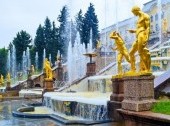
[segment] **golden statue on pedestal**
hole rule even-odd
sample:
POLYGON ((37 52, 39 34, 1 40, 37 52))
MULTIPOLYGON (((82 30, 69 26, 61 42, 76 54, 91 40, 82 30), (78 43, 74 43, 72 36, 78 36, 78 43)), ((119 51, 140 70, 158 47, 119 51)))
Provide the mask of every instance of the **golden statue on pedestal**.
POLYGON ((128 51, 123 40, 119 34, 120 33, 118 33, 115 31, 110 34, 110 38, 115 40, 115 42, 116 48, 112 48, 113 51, 116 50, 118 51, 117 61, 118 65, 118 75, 123 75, 122 66, 121 64, 124 56, 126 60, 130 63, 130 60, 128 51))
POLYGON ((52 80, 53 78, 52 69, 50 63, 47 58, 45 58, 44 65, 44 69, 46 74, 46 78, 44 79, 48 80, 52 80))
POLYGON ((132 9, 132 12, 134 15, 139 17, 136 25, 136 29, 134 30, 127 30, 131 33, 135 33, 136 35, 136 40, 133 44, 131 49, 130 50, 129 55, 130 53, 131 69, 128 73, 127 71, 127 75, 138 75, 136 74, 143 75, 150 75, 152 74, 150 68, 151 64, 151 60, 150 53, 146 46, 148 42, 150 33, 150 19, 149 15, 141 11, 141 10, 138 6, 134 6, 132 9), (138 51, 140 58, 140 68, 139 73, 136 72, 135 59, 135 53, 138 51))
POLYGON ((134 6, 132 9, 132 12, 134 15, 139 17, 136 25, 136 29, 134 30, 127 30, 131 33, 135 33, 136 35, 136 41, 133 43, 129 53, 121 36, 117 32, 113 32, 110 34, 110 38, 113 39, 115 39, 115 42, 116 48, 111 48, 114 50, 118 50, 117 63, 118 61, 118 75, 130 76, 145 75, 152 75, 152 73, 150 69, 151 65, 151 58, 150 53, 146 46, 148 42, 150 33, 150 19, 149 15, 141 11, 139 7, 138 6, 134 6), (122 70, 122 66, 121 64, 123 57, 129 62, 131 66, 131 70, 123 74, 122 70), (140 67, 139 72, 136 71, 135 58, 135 53, 138 51, 140 59, 139 65, 140 67))

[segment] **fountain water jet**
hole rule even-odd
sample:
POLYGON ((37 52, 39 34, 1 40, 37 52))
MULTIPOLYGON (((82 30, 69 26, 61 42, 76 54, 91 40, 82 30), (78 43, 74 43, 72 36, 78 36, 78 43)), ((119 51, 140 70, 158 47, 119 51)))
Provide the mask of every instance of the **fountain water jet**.
POLYGON ((16 50, 14 44, 12 47, 12 55, 11 59, 12 63, 12 71, 11 71, 13 79, 17 78, 16 77, 16 50))
MULTIPOLYGON (((73 47, 71 41, 69 42, 68 51, 68 58, 67 62, 68 66, 68 79, 69 83, 73 82, 73 81, 81 78, 85 76, 86 74, 86 65, 89 61, 89 59, 82 54, 84 54, 88 52, 92 52, 93 51, 92 46, 92 35, 89 35, 91 36, 90 38, 90 42, 87 47, 87 49, 86 49, 84 44, 81 44, 80 37, 79 33, 77 31, 77 34, 74 46, 73 47), (76 68, 78 69, 75 69, 76 68)), ((91 33, 92 34, 92 30, 91 33)))
POLYGON ((27 47, 26 54, 27 65, 27 69, 30 69, 31 64, 30 57, 30 52, 29 47, 27 47))
POLYGON ((38 69, 38 52, 36 52, 35 59, 35 68, 37 72, 38 69))

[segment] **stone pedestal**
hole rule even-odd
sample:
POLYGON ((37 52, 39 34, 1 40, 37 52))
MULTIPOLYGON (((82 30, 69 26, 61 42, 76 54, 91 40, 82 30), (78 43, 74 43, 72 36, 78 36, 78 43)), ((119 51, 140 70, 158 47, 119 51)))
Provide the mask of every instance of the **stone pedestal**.
POLYGON ((139 112, 140 111, 145 111, 150 110, 152 105, 154 101, 154 76, 138 76, 134 77, 134 76, 132 77, 124 77, 124 99, 122 103, 122 109, 133 111, 139 112))
POLYGON ((53 84, 53 80, 51 79, 44 79, 44 88, 42 94, 42 103, 44 99, 43 95, 47 92, 53 92, 54 91, 53 84))
POLYGON ((110 101, 108 103, 108 112, 109 118, 115 121, 119 121, 123 119, 122 118, 121 116, 117 111, 117 109, 120 109, 122 105, 121 104, 122 100, 123 102, 124 94, 124 88, 123 79, 121 78, 112 78, 112 85, 113 89, 112 93, 110 97, 110 101))
POLYGON ((63 81, 63 67, 58 67, 56 70, 56 79, 59 81, 63 81))
POLYGON ((119 102, 123 101, 124 95, 124 83, 123 85, 124 82, 122 78, 112 78, 112 83, 113 91, 111 97, 110 95, 110 100, 113 101, 119 101, 119 102))
POLYGON ((94 62, 89 62, 91 63, 87 63, 87 70, 86 74, 87 76, 91 76, 96 74, 96 63, 94 62))
POLYGON ((49 91, 54 91, 53 84, 53 80, 51 79, 45 79, 44 82, 44 90, 49 91))

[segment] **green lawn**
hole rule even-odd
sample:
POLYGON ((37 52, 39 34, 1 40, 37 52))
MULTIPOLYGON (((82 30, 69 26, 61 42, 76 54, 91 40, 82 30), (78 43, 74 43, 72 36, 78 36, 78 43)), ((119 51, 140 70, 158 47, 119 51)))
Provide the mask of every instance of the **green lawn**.
POLYGON ((151 111, 156 113, 160 113, 170 115, 170 100, 162 100, 154 104, 151 111))

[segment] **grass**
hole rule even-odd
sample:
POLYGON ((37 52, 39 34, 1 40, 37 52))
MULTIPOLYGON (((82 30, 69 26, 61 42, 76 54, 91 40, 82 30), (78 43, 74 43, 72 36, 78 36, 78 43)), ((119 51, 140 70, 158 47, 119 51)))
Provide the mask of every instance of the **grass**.
POLYGON ((159 113, 163 114, 170 115, 170 100, 162 100, 154 104, 151 110, 152 112, 159 113))

